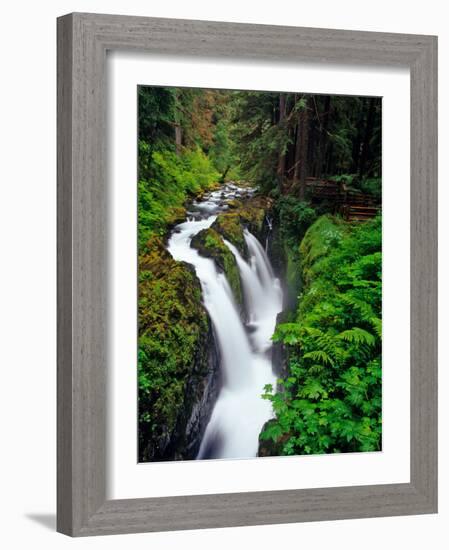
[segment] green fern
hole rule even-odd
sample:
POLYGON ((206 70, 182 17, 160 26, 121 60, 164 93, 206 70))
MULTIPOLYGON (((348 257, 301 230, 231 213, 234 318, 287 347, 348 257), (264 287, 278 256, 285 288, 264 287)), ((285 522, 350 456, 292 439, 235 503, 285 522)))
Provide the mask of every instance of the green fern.
POLYGON ((303 354, 303 358, 306 359, 311 359, 316 362, 317 362, 321 361, 323 364, 327 364, 331 366, 334 366, 334 362, 333 360, 325 351, 321 350, 314 350, 303 354))
POLYGON ((269 424, 278 426, 278 430, 269 429, 280 446, 275 447, 283 454, 299 454, 372 451, 380 450, 382 426, 381 414, 382 400, 381 340, 382 334, 381 307, 382 290, 381 281, 381 218, 358 225, 350 225, 326 216, 319 219, 310 227, 300 245, 302 290, 293 322, 278 325, 273 339, 288 345, 288 376, 279 383, 277 388, 265 393, 264 398, 271 401, 276 416, 269 424))
POLYGON ((354 328, 341 332, 337 337, 343 340, 356 344, 365 344, 369 346, 373 346, 376 340, 374 336, 367 331, 358 327, 354 327, 354 328))
POLYGON ((370 322, 374 329, 376 334, 379 339, 382 339, 382 321, 381 319, 376 317, 372 317, 370 320, 370 322))

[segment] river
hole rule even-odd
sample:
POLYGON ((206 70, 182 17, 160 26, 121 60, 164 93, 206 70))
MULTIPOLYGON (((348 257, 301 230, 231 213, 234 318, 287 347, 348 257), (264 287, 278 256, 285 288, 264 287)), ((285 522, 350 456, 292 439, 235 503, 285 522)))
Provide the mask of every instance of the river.
POLYGON ((270 402, 261 398, 265 384, 275 385, 276 377, 272 370, 271 347, 271 337, 275 327, 276 317, 282 308, 282 293, 279 281, 275 276, 266 252, 258 240, 248 229, 244 229, 244 237, 249 253, 249 262, 245 260, 231 243, 224 241, 236 258, 243 289, 247 323, 243 322, 226 276, 217 269, 213 260, 202 256, 190 246, 192 238, 201 230, 210 227, 220 212, 228 208, 227 201, 251 195, 252 190, 228 183, 191 206, 187 220, 175 227, 168 243, 168 249, 174 259, 187 262, 194 267, 201 284, 204 305, 211 317, 221 356, 221 371, 223 383, 202 440, 197 459, 246 458, 257 456, 259 434, 265 422, 273 416, 270 402))

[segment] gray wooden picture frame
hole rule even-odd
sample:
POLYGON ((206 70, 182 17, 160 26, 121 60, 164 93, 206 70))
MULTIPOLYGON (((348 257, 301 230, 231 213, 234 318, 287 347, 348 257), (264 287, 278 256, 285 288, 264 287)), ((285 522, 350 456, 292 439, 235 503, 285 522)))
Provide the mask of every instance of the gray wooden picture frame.
POLYGON ((58 18, 58 414, 57 530, 73 536, 205 528, 432 513, 437 511, 437 37, 427 36, 195 21, 75 13, 58 18), (106 456, 107 296, 107 246, 106 113, 106 54, 107 50, 134 50, 139 52, 207 57, 381 65, 409 67, 411 74, 411 322, 411 478, 410 483, 120 500, 106 500, 106 456))

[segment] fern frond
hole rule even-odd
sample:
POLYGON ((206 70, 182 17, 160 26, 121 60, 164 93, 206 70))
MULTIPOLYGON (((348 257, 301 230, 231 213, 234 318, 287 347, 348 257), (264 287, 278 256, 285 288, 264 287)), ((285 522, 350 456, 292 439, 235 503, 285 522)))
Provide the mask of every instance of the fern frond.
POLYGON ((333 360, 325 351, 321 350, 316 350, 305 353, 302 358, 306 358, 311 359, 317 363, 321 361, 322 363, 327 364, 331 366, 334 366, 334 362, 333 360))
POLYGON ((375 332, 379 339, 382 339, 382 321, 380 318, 374 317, 370 319, 370 322, 373 327, 375 332))
POLYGON ((348 305, 357 310, 360 314, 363 321, 368 322, 375 316, 375 314, 371 305, 364 301, 356 298, 349 293, 341 294, 341 300, 348 305))
POLYGON ((338 338, 355 344, 365 344, 372 347, 375 343, 375 338, 372 334, 365 330, 358 327, 354 327, 353 329, 346 330, 342 332, 338 335, 338 338))

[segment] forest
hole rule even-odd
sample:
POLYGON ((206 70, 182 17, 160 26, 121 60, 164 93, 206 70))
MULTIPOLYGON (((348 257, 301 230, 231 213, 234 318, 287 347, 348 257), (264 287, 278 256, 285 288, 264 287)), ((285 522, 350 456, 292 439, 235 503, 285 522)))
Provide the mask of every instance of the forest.
POLYGON ((317 95, 287 92, 237 91, 139 86, 138 91, 138 289, 138 332, 139 461, 199 459, 381 451, 382 427, 382 298, 381 141, 382 99, 375 97, 317 95))

